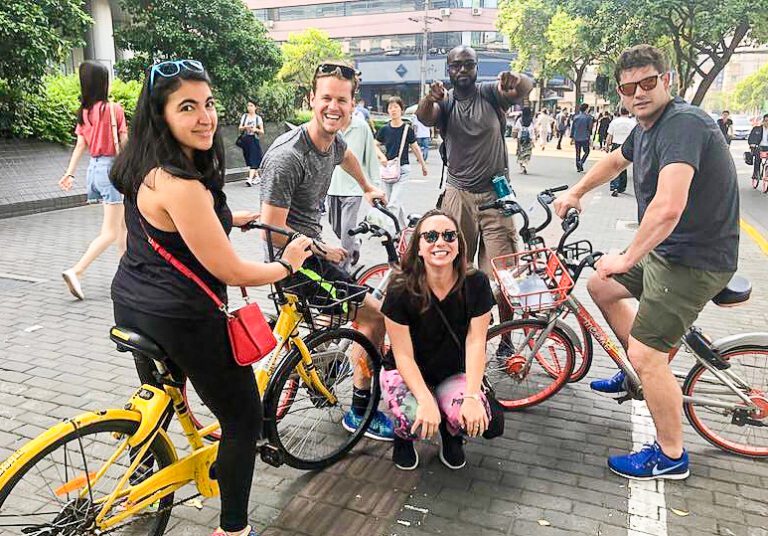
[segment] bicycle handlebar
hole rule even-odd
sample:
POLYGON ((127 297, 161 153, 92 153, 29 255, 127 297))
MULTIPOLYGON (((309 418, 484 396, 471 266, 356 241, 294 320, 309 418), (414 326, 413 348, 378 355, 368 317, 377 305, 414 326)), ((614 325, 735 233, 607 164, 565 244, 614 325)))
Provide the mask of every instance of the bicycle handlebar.
POLYGON ((373 230, 370 224, 365 221, 363 221, 358 224, 358 226, 352 229, 348 230, 348 236, 354 236, 360 234, 365 234, 373 230))
POLYGON ((595 252, 582 259, 573 271, 572 278, 574 283, 578 280, 583 269, 587 266, 594 268, 595 262, 605 254, 602 252, 595 252))
POLYGON ((399 236, 402 230, 398 219, 392 212, 387 209, 383 202, 379 199, 374 199, 373 206, 384 214, 392 220, 394 224, 397 236, 398 234, 399 236))
POLYGON ((524 223, 520 231, 521 234, 526 233, 529 226, 529 218, 527 212, 515 201, 499 199, 493 202, 480 205, 479 210, 499 209, 500 210, 510 217, 515 214, 519 214, 523 217, 524 223))

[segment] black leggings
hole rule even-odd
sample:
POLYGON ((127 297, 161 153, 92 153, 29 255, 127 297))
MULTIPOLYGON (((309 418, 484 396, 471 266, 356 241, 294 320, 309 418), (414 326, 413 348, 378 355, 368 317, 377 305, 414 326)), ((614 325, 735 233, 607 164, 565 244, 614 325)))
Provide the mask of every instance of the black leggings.
MULTIPOLYGON (((262 424, 262 408, 252 368, 238 366, 232 357, 224 316, 207 319, 173 319, 141 313, 116 303, 114 309, 116 324, 138 331, 155 341, 167 354, 171 361, 169 367, 176 379, 188 377, 199 396, 220 422, 222 431, 216 466, 216 473, 221 493, 221 528, 227 531, 243 530, 247 525, 248 504, 255 461, 257 440, 260 436, 262 424)), ((142 383, 157 385, 151 374, 152 363, 137 361, 136 366, 142 383)))

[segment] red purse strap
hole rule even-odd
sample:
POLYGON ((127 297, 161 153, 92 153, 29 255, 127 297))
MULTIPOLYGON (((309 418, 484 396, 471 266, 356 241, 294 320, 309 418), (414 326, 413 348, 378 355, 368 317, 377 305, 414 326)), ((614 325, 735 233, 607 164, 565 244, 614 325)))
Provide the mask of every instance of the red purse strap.
MULTIPOLYGON (((222 301, 196 274, 180 261, 149 235, 143 221, 141 219, 141 215, 139 215, 139 220, 148 242, 153 249, 155 251, 172 266, 197 285, 200 289, 204 291, 215 304, 217 308, 228 316, 230 316, 227 306, 222 301)), ((245 287, 241 287, 241 291, 243 298, 247 301, 248 297, 245 287)))

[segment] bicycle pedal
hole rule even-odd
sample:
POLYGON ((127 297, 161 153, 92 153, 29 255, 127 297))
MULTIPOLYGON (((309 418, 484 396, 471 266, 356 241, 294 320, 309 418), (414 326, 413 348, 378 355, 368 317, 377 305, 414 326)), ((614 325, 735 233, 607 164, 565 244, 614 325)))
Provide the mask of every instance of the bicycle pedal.
POLYGON ((271 445, 267 444, 260 447, 260 456, 262 461, 274 467, 279 467, 284 464, 284 457, 281 451, 275 447, 271 445))
POLYGON ((631 394, 630 394, 629 393, 619 397, 613 399, 619 403, 617 404, 622 404, 625 402, 634 398, 631 394))

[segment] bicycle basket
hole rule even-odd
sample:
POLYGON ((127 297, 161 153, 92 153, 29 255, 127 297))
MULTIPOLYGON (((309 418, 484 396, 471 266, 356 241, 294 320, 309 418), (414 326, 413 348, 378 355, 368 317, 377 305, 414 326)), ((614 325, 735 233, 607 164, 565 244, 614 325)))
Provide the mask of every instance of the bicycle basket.
POLYGON ((400 239, 398 243, 398 249, 397 247, 398 254, 401 259, 404 257, 406 251, 415 231, 415 227, 408 226, 402 231, 400 239))
MULTIPOLYGON (((336 328, 353 321, 368 291, 367 287, 340 281, 332 281, 323 279, 317 280, 308 279, 283 287, 284 293, 296 295, 298 299, 298 308, 302 311, 306 323, 313 329, 328 327, 336 328)), ((275 299, 277 295, 270 295, 275 299)))
POLYGON ((532 312, 543 311, 555 308, 565 301, 574 283, 568 271, 564 267, 556 252, 548 248, 542 248, 494 258, 492 262, 494 275, 505 299, 513 311, 532 312))

